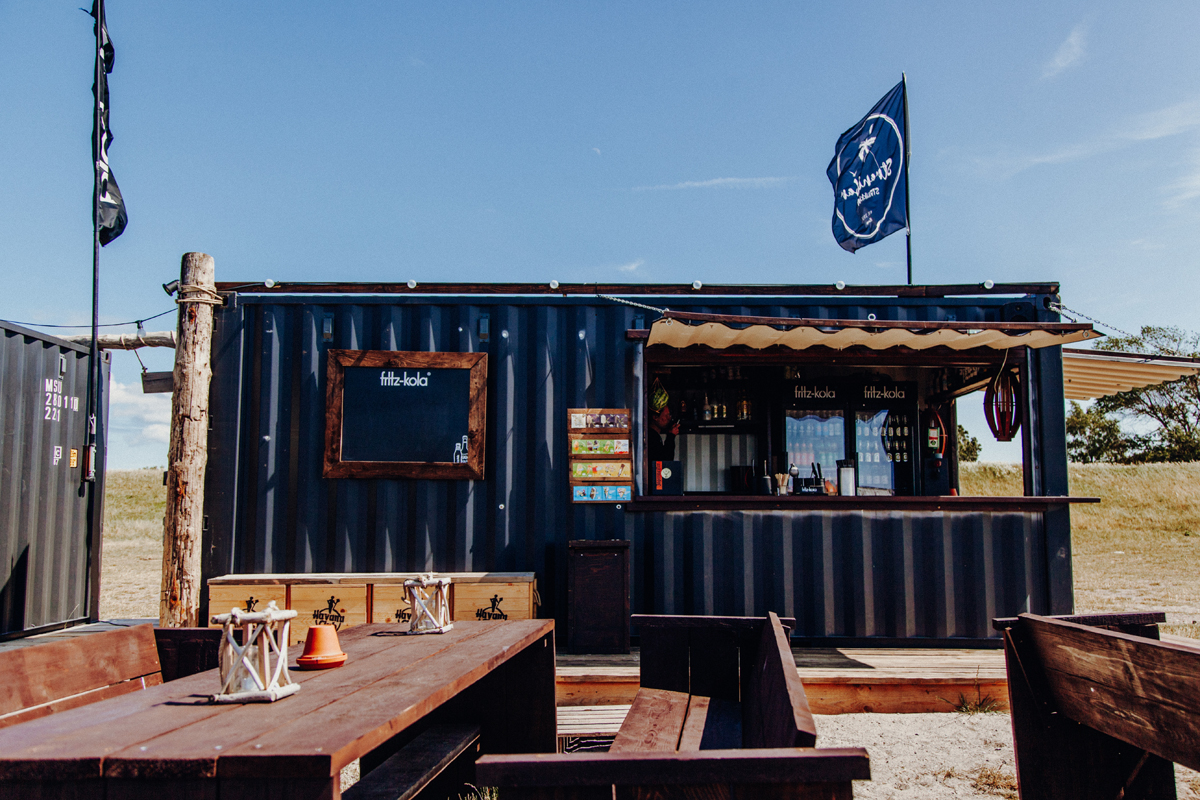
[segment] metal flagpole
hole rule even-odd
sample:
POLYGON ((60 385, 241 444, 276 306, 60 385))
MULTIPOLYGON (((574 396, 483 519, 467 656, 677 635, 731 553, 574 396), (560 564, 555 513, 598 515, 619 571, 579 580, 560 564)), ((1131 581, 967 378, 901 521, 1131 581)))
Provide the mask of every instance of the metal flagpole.
POLYGON ((87 431, 85 451, 86 464, 83 477, 85 481, 92 482, 96 481, 96 434, 99 403, 98 296, 100 244, 99 228, 100 220, 100 177, 96 162, 103 146, 101 124, 101 82, 104 70, 102 47, 103 0, 97 0, 95 21, 96 49, 94 85, 93 171, 94 175, 93 206, 93 270, 91 336, 89 355, 87 431))
POLYGON ((906 232, 907 266, 907 274, 908 286, 913 284, 912 269, 911 238, 911 206, 909 198, 909 187, 911 175, 911 149, 909 135, 909 118, 906 77, 906 73, 902 72, 904 115, 904 140, 906 169, 905 178, 906 232))

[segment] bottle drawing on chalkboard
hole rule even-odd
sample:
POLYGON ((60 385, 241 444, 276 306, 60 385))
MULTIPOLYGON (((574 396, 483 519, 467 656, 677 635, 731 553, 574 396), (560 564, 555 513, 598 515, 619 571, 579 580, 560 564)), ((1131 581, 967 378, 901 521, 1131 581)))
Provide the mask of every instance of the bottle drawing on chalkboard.
POLYGON ((452 463, 468 463, 468 436, 464 435, 462 438, 461 442, 456 444, 452 463))

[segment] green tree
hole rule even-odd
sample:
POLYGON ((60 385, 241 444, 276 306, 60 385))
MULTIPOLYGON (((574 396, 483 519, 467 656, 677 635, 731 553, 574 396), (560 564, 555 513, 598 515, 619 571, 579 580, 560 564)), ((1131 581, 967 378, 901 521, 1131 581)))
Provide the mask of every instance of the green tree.
MULTIPOLYGON (((1157 426, 1149 435, 1127 436, 1129 448, 1125 461, 1200 461, 1200 376, 1188 376, 1175 381, 1120 393, 1098 399, 1091 409, 1103 415, 1113 414, 1119 420, 1149 421, 1157 426)), ((1106 338, 1096 349, 1160 355, 1200 357, 1200 334, 1189 332, 1177 327, 1143 326, 1138 335, 1106 338)))
POLYGON ((1118 421, 1098 409, 1095 405, 1085 410, 1076 402, 1072 402, 1066 421, 1068 459, 1080 463, 1109 462, 1122 462, 1126 460, 1131 444, 1128 437, 1121 431, 1118 421))
POLYGON ((960 462, 974 462, 978 461, 982 447, 980 442, 977 438, 972 436, 960 423, 957 427, 958 458, 960 462))

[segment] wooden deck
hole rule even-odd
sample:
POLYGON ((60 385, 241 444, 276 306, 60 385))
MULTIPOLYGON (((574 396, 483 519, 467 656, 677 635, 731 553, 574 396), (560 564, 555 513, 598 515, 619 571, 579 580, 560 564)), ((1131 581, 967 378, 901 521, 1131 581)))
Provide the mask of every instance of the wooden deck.
MULTIPOLYGON (((951 711, 964 702, 979 703, 989 697, 995 709, 1008 710, 1008 696, 1003 651, 986 649, 820 648, 795 648, 793 652, 813 714, 862 713, 918 713, 951 711)), ((561 708, 630 705, 639 685, 637 649, 632 654, 609 656, 557 655, 557 705, 561 708)))

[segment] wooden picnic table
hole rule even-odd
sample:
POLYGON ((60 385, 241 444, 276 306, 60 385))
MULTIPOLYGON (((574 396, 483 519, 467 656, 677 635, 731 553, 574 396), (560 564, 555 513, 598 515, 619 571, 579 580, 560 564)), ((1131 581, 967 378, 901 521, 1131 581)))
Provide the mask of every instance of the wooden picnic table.
POLYGON ((229 800, 254 797, 339 799, 339 770, 361 757, 364 772, 385 760, 432 723, 469 722, 480 725, 484 753, 554 752, 556 748, 553 624, 552 620, 458 622, 446 634, 404 636, 405 625, 368 624, 342 632, 341 643, 349 658, 344 666, 329 670, 291 673, 303 687, 297 694, 270 704, 212 705, 206 699, 220 688, 215 670, 0 730, 0 798, 132 798, 229 800))

